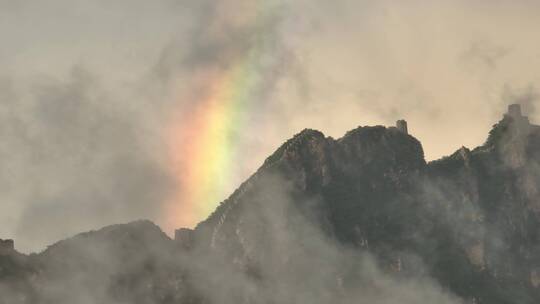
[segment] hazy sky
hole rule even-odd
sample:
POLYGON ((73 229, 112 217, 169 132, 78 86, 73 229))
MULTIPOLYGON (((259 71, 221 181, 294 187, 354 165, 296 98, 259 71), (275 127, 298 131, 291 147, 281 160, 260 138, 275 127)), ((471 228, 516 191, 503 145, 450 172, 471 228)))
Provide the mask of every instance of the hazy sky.
MULTIPOLYGON (((508 102, 523 102, 533 121, 539 121, 534 111, 540 78, 540 42, 538 38, 540 4, 536 1, 425 1, 297 0, 293 1, 261 0, 60 0, 26 1, 0 0, 0 178, 0 238, 15 238, 17 247, 24 251, 38 250, 59 239, 108 224, 148 218, 163 226, 169 234, 173 228, 166 215, 172 197, 183 189, 171 168, 170 141, 184 143, 184 137, 171 140, 171 124, 182 129, 184 122, 180 117, 193 116, 202 96, 214 88, 215 79, 248 62, 249 77, 260 80, 246 97, 250 101, 237 110, 245 122, 234 127, 236 158, 231 158, 229 179, 215 190, 223 199, 263 162, 266 157, 285 140, 304 128, 314 128, 336 138, 358 125, 393 124, 396 119, 407 118, 410 132, 422 141, 427 159, 431 160, 451 153, 463 145, 473 148, 484 141, 491 126, 500 118, 508 102)), ((191 156, 180 148, 174 161, 193 165, 191 156)))

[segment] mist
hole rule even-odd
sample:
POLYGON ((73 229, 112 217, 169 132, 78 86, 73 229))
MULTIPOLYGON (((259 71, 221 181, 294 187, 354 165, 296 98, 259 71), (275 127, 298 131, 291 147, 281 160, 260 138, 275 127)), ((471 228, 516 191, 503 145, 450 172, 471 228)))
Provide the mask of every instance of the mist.
MULTIPOLYGON (((385 303, 431 303, 454 304, 463 303, 461 299, 439 284, 426 270, 420 257, 411 254, 399 253, 407 263, 399 271, 386 269, 382 261, 367 250, 351 247, 336 241, 317 220, 320 205, 316 198, 298 197, 294 183, 288 178, 274 174, 263 174, 253 179, 253 186, 246 186, 244 193, 251 201, 232 206, 242 220, 236 223, 234 218, 224 219, 229 224, 236 225, 235 238, 213 242, 210 249, 204 242, 194 244, 187 249, 171 240, 154 224, 143 221, 107 227, 65 240, 51 246, 41 256, 31 256, 42 268, 26 285, 5 281, 0 282, 1 300, 17 303, 96 303, 112 304, 121 303, 153 303, 157 300, 166 303, 385 303)), ((227 234, 227 228, 218 227, 220 234, 227 234)))

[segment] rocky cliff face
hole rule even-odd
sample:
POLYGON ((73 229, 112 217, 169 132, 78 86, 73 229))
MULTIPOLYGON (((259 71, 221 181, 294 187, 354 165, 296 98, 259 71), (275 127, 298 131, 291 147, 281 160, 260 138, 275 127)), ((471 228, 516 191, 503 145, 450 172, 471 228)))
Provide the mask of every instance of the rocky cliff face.
POLYGON ((425 162, 421 144, 413 137, 397 129, 378 126, 357 128, 339 139, 330 138, 315 130, 304 130, 285 143, 265 161, 262 167, 193 231, 181 230, 176 241, 171 240, 149 221, 109 227, 57 243, 42 253, 16 260, 11 256, 0 257, 4 264, 11 260, 11 273, 0 267, 0 287, 17 282, 18 297, 11 294, 10 303, 50 303, 97 301, 105 303, 323 303, 354 303, 360 300, 372 303, 539 303, 540 296, 540 128, 508 115, 492 129, 485 144, 472 150, 461 148, 452 155, 430 163, 425 162))
MULTIPOLYGON (((369 234, 377 227, 385 226, 389 233, 401 233, 399 223, 395 220, 408 203, 404 197, 412 190, 413 182, 426 167, 422 147, 417 140, 394 129, 379 127, 361 127, 348 133, 339 140, 328 138, 318 131, 304 130, 279 148, 245 184, 216 210, 207 220, 199 225, 197 229, 200 239, 210 239, 210 247, 231 246, 233 240, 238 240, 244 232, 242 228, 249 225, 246 219, 267 209, 269 205, 284 205, 278 208, 292 208, 307 217, 328 235, 347 243, 371 242, 384 241, 378 236, 369 234)), ((264 243, 264 238, 257 236, 254 241, 264 243)), ((260 226, 260 218, 250 224, 260 226)), ((283 211, 285 216, 292 210, 283 211)))

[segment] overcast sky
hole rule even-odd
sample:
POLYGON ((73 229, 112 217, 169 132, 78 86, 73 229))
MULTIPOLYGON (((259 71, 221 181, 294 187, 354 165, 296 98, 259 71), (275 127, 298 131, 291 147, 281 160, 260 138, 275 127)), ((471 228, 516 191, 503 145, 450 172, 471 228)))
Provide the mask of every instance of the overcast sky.
POLYGON ((263 68, 253 72, 266 74, 250 110, 243 113, 251 118, 250 127, 239 131, 239 160, 234 165, 230 183, 219 190, 223 199, 262 163, 266 157, 285 140, 304 128, 314 128, 336 138, 359 125, 393 125, 396 119, 407 118, 410 132, 421 140, 428 160, 450 154, 461 146, 474 147, 483 143, 492 124, 498 120, 509 102, 522 102, 532 121, 538 121, 535 108, 540 78, 540 42, 537 35, 540 24, 540 4, 536 1, 474 1, 248 0, 60 0, 26 1, 0 0, 0 214, 0 238, 14 238, 19 249, 26 252, 43 249, 46 245, 73 234, 105 225, 147 217, 162 225, 171 194, 182 190, 170 173, 167 153, 168 129, 174 113, 187 114, 197 105, 197 93, 205 88, 204 78, 193 79, 203 71, 229 69, 257 48, 263 68))

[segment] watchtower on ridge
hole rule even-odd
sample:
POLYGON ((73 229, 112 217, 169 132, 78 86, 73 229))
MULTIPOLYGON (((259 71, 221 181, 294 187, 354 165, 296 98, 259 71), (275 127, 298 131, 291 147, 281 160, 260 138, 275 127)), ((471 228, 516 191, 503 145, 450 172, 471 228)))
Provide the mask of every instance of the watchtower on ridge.
POLYGON ((523 115, 521 105, 516 103, 517 104, 510 104, 508 107, 508 112, 504 115, 510 117, 511 117, 516 126, 518 130, 528 130, 528 129, 530 125, 529 119, 528 117, 523 115))
POLYGON ((396 128, 401 132, 405 134, 408 134, 408 126, 406 121, 402 119, 396 122, 396 128))

